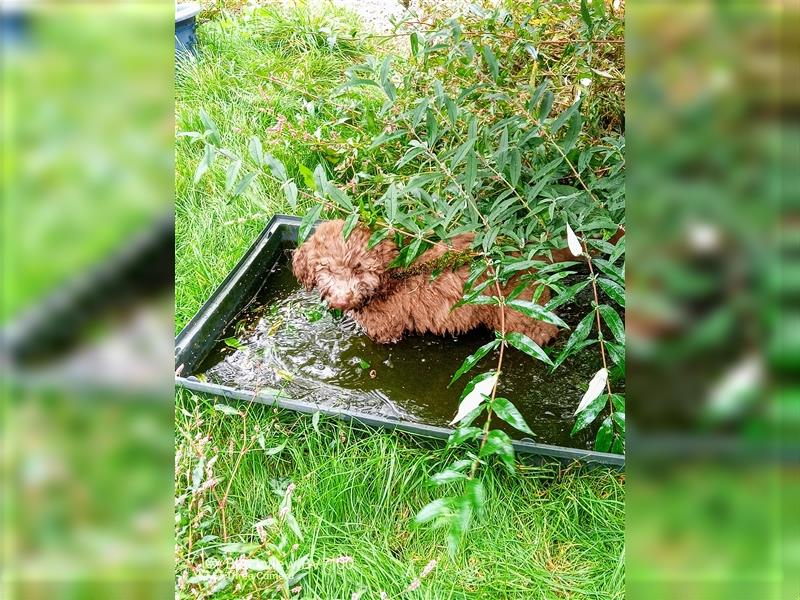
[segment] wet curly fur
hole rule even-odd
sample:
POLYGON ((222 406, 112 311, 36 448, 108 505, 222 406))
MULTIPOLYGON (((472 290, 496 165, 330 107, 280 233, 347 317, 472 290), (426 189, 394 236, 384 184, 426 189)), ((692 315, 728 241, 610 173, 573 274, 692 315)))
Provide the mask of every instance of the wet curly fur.
MULTIPOLYGON (((345 241, 343 234, 343 220, 323 222, 315 232, 293 255, 292 265, 295 276, 309 290, 317 288, 323 300, 332 308, 341 309, 357 321, 374 341, 384 343, 397 341, 406 333, 445 335, 462 333, 483 326, 496 330, 501 330, 499 307, 490 305, 465 305, 452 309, 463 296, 464 284, 469 274, 469 265, 445 271, 433 279, 426 273, 397 277, 397 269, 390 269, 389 265, 398 255, 398 247, 388 239, 368 250, 369 230, 358 226, 345 241)), ((525 316, 514 310, 505 310, 505 330, 524 334, 540 345, 548 343, 558 334, 555 326, 525 316)), ((449 250, 441 245, 424 252, 415 264, 433 262, 449 250)), ((473 236, 466 233, 449 241, 451 251, 468 250, 473 236)), ((532 299, 533 289, 526 289, 518 298, 528 300, 532 299)), ((519 281, 508 282, 502 293, 509 293, 519 281)), ((543 304, 549 300, 549 292, 546 288, 538 301, 543 304)))

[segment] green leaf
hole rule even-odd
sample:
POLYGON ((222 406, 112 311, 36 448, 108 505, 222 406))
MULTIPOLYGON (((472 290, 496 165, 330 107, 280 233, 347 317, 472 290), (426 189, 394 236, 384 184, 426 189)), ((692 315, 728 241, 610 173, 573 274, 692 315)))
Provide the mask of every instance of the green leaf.
POLYGON ((426 114, 426 129, 428 145, 429 147, 433 147, 436 142, 439 130, 439 126, 434 113, 429 107, 426 114))
POLYGON ((585 340, 592 328, 595 321, 595 312, 592 310, 581 320, 572 333, 559 356, 555 361, 554 368, 559 366, 569 356, 571 352, 577 345, 585 340))
POLYGON ((400 160, 396 163, 395 168, 398 170, 402 168, 421 154, 425 153, 427 150, 427 148, 418 146, 414 146, 408 150, 400 160))
POLYGON ((213 163, 216 156, 216 150, 214 146, 208 143, 205 148, 204 154, 197 166, 194 175, 194 183, 197 184, 202 177, 208 170, 213 163))
POLYGON ((482 514, 486 501, 486 492, 483 483, 480 479, 475 478, 467 481, 465 485, 465 493, 464 498, 469 502, 477 514, 482 514))
POLYGON ((532 318, 564 328, 570 328, 563 320, 553 313, 547 310, 542 306, 531 301, 514 299, 506 305, 532 318))
POLYGON ((321 194, 324 194, 327 188, 328 184, 327 176, 324 168, 322 164, 318 164, 315 168, 313 174, 313 178, 315 186, 315 190, 321 194))
POLYGON ((315 432, 319 434, 320 433, 319 424, 321 414, 320 411, 317 411, 313 413, 312 418, 312 426, 315 432))
POLYGON ((378 147, 385 143, 398 139, 406 135, 407 132, 404 130, 391 133, 384 132, 375 137, 369 147, 369 149, 373 149, 378 147))
POLYGON ((359 367, 363 370, 365 370, 370 368, 370 363, 365 360, 361 358, 360 357, 358 361, 359 367))
POLYGON ((618 394, 612 394, 611 398, 613 406, 615 411, 619 411, 624 412, 625 410, 625 396, 618 394))
POLYGON ((218 128, 216 124, 213 120, 203 108, 199 108, 199 114, 200 118, 205 128, 209 133, 209 138, 215 145, 221 145, 221 141, 218 128))
POLYGON ((519 411, 507 398, 496 398, 492 404, 492 408, 497 416, 507 423, 520 431, 531 435, 535 435, 528 425, 519 411))
POLYGON ((459 164, 460 164, 467 154, 472 148, 475 142, 475 139, 469 139, 461 144, 456 150, 451 161, 450 168, 454 171, 459 164))
POLYGON ((618 283, 624 285, 625 278, 623 272, 619 268, 605 260, 601 259, 594 259, 593 264, 600 268, 603 272, 618 283))
POLYGON ((477 178, 478 160, 477 155, 474 149, 470 149, 467 155, 466 162, 464 187, 467 194, 471 194, 477 178))
POLYGON ((626 427, 626 416, 624 411, 616 411, 612 414, 612 418, 614 422, 619 428, 621 433, 624 434, 626 427))
POLYGON ((304 184, 308 189, 315 190, 315 185, 313 173, 309 168, 302 164, 300 164, 298 168, 303 179, 304 184))
POLYGON ((482 373, 476 376, 467 384, 460 397, 458 410, 456 416, 450 423, 458 423, 463 426, 469 425, 472 421, 484 409, 486 399, 490 396, 493 388, 497 380, 497 373, 494 371, 482 373))
POLYGON ((410 38, 410 43, 412 54, 415 58, 418 54, 419 50, 419 33, 415 31, 411 33, 410 38))
POLYGON ((606 341, 605 346, 611 362, 616 366, 624 368, 625 362, 625 349, 624 345, 617 344, 610 341, 606 341))
POLYGON ((244 347, 244 346, 237 338, 233 337, 229 337, 224 340, 225 344, 230 347, 237 349, 244 347))
POLYGON ((625 291, 623 287, 617 283, 609 279, 602 278, 598 278, 597 282, 600 287, 608 296, 611 299, 624 309, 625 306, 625 291))
POLYGON ((226 554, 235 553, 239 553, 246 554, 254 551, 260 548, 259 544, 251 542, 251 543, 236 542, 234 543, 225 544, 219 547, 219 551, 226 554))
POLYGON ((570 301, 579 293, 588 286, 590 282, 589 280, 585 280, 572 285, 567 288, 559 295, 549 301, 545 308, 551 311, 560 306, 570 301))
POLYGON ((239 411, 228 405, 219 403, 214 405, 214 409, 224 414, 233 416, 234 415, 238 416, 240 415, 239 411))
POLYGON ((226 179, 225 192, 230 193, 234 186, 235 182, 238 177, 239 172, 241 168, 242 164, 241 160, 235 160, 231 161, 227 169, 226 175, 226 179))
POLYGON ((270 448, 264 451, 265 455, 270 456, 276 455, 283 451, 287 443, 288 442, 284 442, 278 446, 270 448))
POLYGON ((624 234, 616 243, 614 251, 609 258, 609 262, 613 264, 625 253, 625 239, 624 234))
POLYGON ((262 144, 260 140, 257 136, 252 136, 250 140, 248 148, 250 154, 257 166, 261 166, 264 165, 264 157, 263 148, 262 144))
POLYGON ((285 167, 282 162, 270 154, 266 154, 263 158, 264 162, 269 168, 273 176, 282 182, 288 180, 288 175, 285 167))
POLYGON ((547 118, 552 108, 554 100, 554 94, 548 89, 544 94, 541 104, 539 108, 538 116, 538 120, 541 121, 547 118))
POLYGON ((422 254, 426 251, 429 246, 430 245, 421 238, 416 238, 412 243, 402 248, 398 256, 390 265, 390 267, 399 266, 404 267, 404 268, 409 266, 422 254))
POLYGON ((538 105, 547 88, 550 82, 546 78, 533 92, 530 100, 528 106, 528 110, 533 114, 534 110, 538 105))
POLYGON ((480 456, 484 457, 492 455, 497 455, 512 474, 515 470, 514 459, 514 451, 512 442, 508 434, 500 430, 491 430, 488 434, 484 445, 480 452, 480 456))
POLYGON ((447 447, 453 447, 465 442, 476 438, 482 434, 482 429, 477 427, 461 426, 456 429, 449 437, 447 443, 447 447))
POLYGON ((625 441, 624 437, 620 436, 615 436, 611 447, 610 452, 614 454, 625 454, 625 441))
POLYGON ((509 153, 509 172, 510 182, 512 186, 516 187, 519 181, 522 167, 521 160, 521 154, 519 150, 515 148, 509 153))
POLYGON ((415 518, 416 523, 423 524, 450 513, 450 508, 452 501, 450 498, 440 498, 431 502, 421 509, 415 518))
POLYGON ((441 485, 453 482, 468 479, 467 475, 461 472, 453 470, 446 470, 435 474, 431 477, 431 481, 437 485, 441 485))
POLYGON ((469 297, 463 301, 465 304, 482 305, 499 305, 499 298, 492 296, 480 295, 476 295, 473 297, 469 297))
POLYGON ((257 176, 258 172, 251 172, 243 177, 237 185, 233 192, 234 197, 240 196, 249 186, 253 179, 257 176))
POLYGON ((370 86, 381 87, 374 81, 369 79, 363 78, 352 78, 344 84, 337 89, 340 90, 344 90, 353 87, 366 86, 370 86))
POLYGON ((295 209, 297 204, 298 190, 297 185, 291 180, 286 182, 283 186, 283 188, 287 201, 292 209, 295 209))
POLYGON ((348 239, 348 238, 357 225, 359 218, 359 213, 355 212, 349 216, 345 222, 343 229, 343 235, 344 239, 348 239))
POLYGON ((449 119, 452 125, 454 125, 457 123, 458 115, 458 108, 453 100, 447 96, 444 100, 449 119))
POLYGON ((328 195, 334 202, 348 211, 353 211, 354 207, 350 198, 346 193, 341 190, 333 183, 329 182, 327 185, 326 191, 328 195))
POLYGON ((303 243, 307 237, 319 218, 322 208, 322 204, 317 204, 308 211, 302 220, 298 230, 298 245, 303 243))
POLYGON ((555 135, 563 124, 574 114, 577 112, 582 100, 579 99, 557 117, 553 122, 550 128, 552 134, 555 135))
POLYGON ((589 36, 591 36, 593 32, 593 27, 592 18, 587 4, 587 0, 581 0, 580 9, 582 19, 586 25, 589 32, 589 36))
POLYGON ((397 189, 394 183, 391 183, 382 197, 381 201, 386 207, 386 215, 390 224, 394 222, 397 216, 397 189))
POLYGON ((501 341, 496 339, 478 348, 476 352, 466 358, 453 376, 447 387, 449 387, 465 373, 471 369, 487 354, 498 347, 501 341))
POLYGON ((490 46, 483 44, 482 47, 482 52, 484 59, 494 81, 497 82, 499 75, 499 66, 495 55, 490 46))
POLYGON ((387 237, 389 233, 389 229, 384 229, 382 230, 378 230, 373 232, 368 241, 367 248, 372 249, 387 237))
POLYGON ((569 121, 569 127, 565 136, 561 143, 561 146, 564 153, 569 153, 575 145, 581 130, 582 124, 582 117, 579 113, 575 113, 569 121))
POLYGON ((599 309, 601 316, 605 322, 615 339, 621 344, 625 344, 625 334, 624 325, 621 319, 614 309, 607 305, 601 305, 599 309))
POLYGON ((543 349, 526 335, 516 332, 511 332, 506 335, 506 339, 512 346, 534 358, 552 366, 553 362, 543 349))
POLYGON ((600 452, 606 452, 610 449, 613 438, 613 429, 611 419, 611 417, 606 417, 598 429, 595 440, 594 450, 600 452))
POLYGON ((602 393, 593 400, 577 415, 575 423, 570 435, 574 435, 595 421, 597 417, 607 403, 607 395, 602 393))
POLYGON ((394 91, 394 87, 389 79, 389 75, 392 58, 391 56, 386 56, 383 61, 381 66, 379 75, 382 86, 392 102, 396 97, 396 91, 394 91), (390 89, 386 88, 390 85, 390 89))
POLYGON ((429 103, 428 98, 423 98, 418 104, 412 113, 412 127, 415 128, 417 127, 426 113, 429 103))

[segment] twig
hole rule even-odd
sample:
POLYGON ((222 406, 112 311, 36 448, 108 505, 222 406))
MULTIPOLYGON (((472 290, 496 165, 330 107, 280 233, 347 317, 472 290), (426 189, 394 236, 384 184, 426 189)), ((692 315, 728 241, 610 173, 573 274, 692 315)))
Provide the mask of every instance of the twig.
MULTIPOLYGON (((601 318, 599 308, 600 305, 595 273, 593 269, 591 257, 586 243, 584 240, 584 249, 590 273, 590 280, 592 287, 594 297, 595 309, 594 307, 598 331, 598 339, 600 347, 603 367, 608 371, 604 342, 601 329, 601 318)), ((609 376, 606 380, 607 393, 610 401, 612 394, 609 376)), ((613 402, 611 405, 613 413, 613 402)))
POLYGON ((495 380, 492 389, 486 421, 484 425, 482 438, 477 455, 472 465, 469 478, 473 479, 477 471, 481 453, 488 439, 489 431, 492 415, 492 411, 491 407, 496 397, 497 388, 504 358, 505 338, 506 329, 505 324, 505 302, 495 273, 494 276, 494 282, 496 291, 500 300, 501 337, 503 341, 501 343, 497 366, 495 372, 495 380))
POLYGON ((240 450, 233 470, 230 475, 225 491, 222 498, 219 502, 223 531, 223 542, 227 542, 227 530, 225 509, 229 495, 231 486, 240 465, 243 457, 253 444, 247 444, 247 416, 252 405, 248 403, 243 416, 243 435, 245 442, 240 450))

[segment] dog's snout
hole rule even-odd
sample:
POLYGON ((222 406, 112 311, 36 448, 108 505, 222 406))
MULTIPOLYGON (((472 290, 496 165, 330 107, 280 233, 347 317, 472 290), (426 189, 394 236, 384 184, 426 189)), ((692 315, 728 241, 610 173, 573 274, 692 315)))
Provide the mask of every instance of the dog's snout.
POLYGON ((347 310, 353 306, 355 295, 352 291, 348 291, 347 293, 328 298, 326 299, 328 306, 334 309, 347 310))

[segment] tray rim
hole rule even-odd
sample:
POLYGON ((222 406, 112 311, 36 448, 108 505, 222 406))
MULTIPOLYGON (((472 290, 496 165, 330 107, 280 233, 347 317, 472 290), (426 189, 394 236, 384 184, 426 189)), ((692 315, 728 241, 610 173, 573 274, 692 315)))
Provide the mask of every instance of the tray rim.
MULTIPOLYGON (((452 433, 453 429, 426 424, 387 418, 355 411, 334 409, 288 398, 283 398, 270 392, 247 390, 201 381, 192 376, 185 377, 180 374, 183 365, 176 364, 175 386, 197 393, 225 398, 259 403, 305 414, 319 413, 360 424, 370 428, 402 431, 415 435, 444 440, 452 433)), ((184 350, 183 344, 206 322, 210 319, 227 293, 235 287, 247 269, 281 226, 298 226, 303 221, 300 217, 276 214, 269 221, 260 234, 231 271, 175 338, 176 362, 178 353, 184 350)), ((566 463, 578 462, 605 466, 624 470, 626 456, 590 450, 544 444, 524 439, 511 442, 518 453, 553 459, 566 463)))

